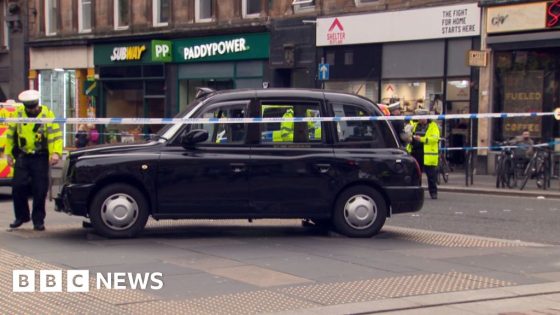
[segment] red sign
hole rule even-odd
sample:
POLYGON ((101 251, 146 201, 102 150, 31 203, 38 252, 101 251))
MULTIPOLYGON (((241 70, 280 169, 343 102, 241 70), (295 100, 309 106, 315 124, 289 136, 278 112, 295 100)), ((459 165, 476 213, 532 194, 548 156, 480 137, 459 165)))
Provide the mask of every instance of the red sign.
POLYGON ((553 27, 558 26, 560 17, 560 0, 555 0, 555 1, 548 3, 547 12, 547 27, 553 27))
POLYGON ((327 35, 327 40, 331 45, 336 44, 343 44, 343 43, 345 39, 345 34, 343 25, 341 23, 338 18, 335 18, 328 30, 327 35), (337 30, 334 29, 337 28, 337 30))

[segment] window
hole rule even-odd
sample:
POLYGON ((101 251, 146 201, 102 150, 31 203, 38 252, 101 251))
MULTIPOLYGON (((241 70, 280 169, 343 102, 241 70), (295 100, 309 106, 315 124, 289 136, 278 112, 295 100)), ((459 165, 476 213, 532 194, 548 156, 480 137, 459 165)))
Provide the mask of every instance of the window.
POLYGON ((6 20, 7 13, 6 2, 4 1, 0 1, 0 5, 2 10, 4 14, 3 13, 0 17, 0 49, 8 49, 9 47, 9 32, 8 23, 6 20))
MULTIPOLYGON (((190 130, 199 129, 207 130, 209 137, 204 143, 209 144, 244 144, 246 139, 248 126, 244 123, 236 123, 230 124, 193 124, 190 128, 190 130)), ((246 118, 246 104, 233 105, 229 104, 227 105, 223 105, 213 106, 200 116, 199 118, 246 118)))
POLYGON ((92 1, 90 0, 79 0, 78 12, 79 24, 79 31, 82 32, 91 32, 91 25, 92 5, 92 1))
POLYGON ((154 26, 167 26, 169 21, 170 5, 170 0, 153 0, 153 22, 154 26))
POLYGON ((294 9, 294 11, 313 10, 315 6, 315 1, 313 0, 293 0, 292 5, 294 9))
POLYGON ((344 65, 353 65, 354 63, 354 56, 353 51, 348 51, 344 53, 344 65))
MULTIPOLYGON (((383 138, 380 134, 379 124, 386 122, 376 121, 340 121, 336 122, 337 140, 342 143, 353 142, 367 142, 371 143, 376 147, 384 147, 385 145, 383 138)), ((360 107, 353 105, 333 104, 333 110, 336 117, 366 117, 372 115, 360 107)))
POLYGON ((128 29, 129 23, 129 1, 127 0, 114 0, 114 15, 115 29, 118 30, 128 29))
POLYGON ((375 3, 380 1, 378 0, 355 0, 355 2, 356 6, 365 5, 375 3))
MULTIPOLYGON (((279 122, 277 123, 268 123, 260 124, 261 132, 261 143, 265 144, 270 143, 318 143, 322 142, 322 126, 321 122, 279 122)), ((266 118, 282 118, 305 117, 321 117, 319 104, 297 104, 272 102, 270 103, 262 103, 260 109, 261 117, 266 118)))
POLYGON ((244 0, 242 1, 243 11, 243 17, 257 17, 260 15, 261 7, 261 1, 259 0, 244 0))
POLYGON ((46 35, 56 35, 58 25, 57 16, 58 12, 57 11, 58 5, 57 0, 46 0, 45 3, 45 25, 46 35))
POLYGON ((195 20, 201 22, 207 22, 212 21, 213 17, 213 1, 211 0, 196 0, 195 3, 195 20))

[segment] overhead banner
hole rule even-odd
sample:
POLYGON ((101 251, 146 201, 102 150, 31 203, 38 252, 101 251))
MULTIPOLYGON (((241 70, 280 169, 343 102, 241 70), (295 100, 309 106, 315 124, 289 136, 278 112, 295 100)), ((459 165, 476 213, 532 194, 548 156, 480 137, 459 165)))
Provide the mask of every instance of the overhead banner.
POLYGON ((342 16, 317 19, 316 38, 316 46, 329 46, 403 41, 474 36, 480 35, 480 15, 481 10, 476 3, 390 12, 342 16))

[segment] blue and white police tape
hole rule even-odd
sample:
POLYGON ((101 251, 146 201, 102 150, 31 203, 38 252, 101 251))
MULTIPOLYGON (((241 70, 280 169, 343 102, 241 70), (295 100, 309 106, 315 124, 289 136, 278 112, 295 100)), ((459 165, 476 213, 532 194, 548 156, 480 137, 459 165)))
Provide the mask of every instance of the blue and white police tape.
POLYGON ((109 124, 130 125, 150 125, 173 124, 223 124, 246 123, 268 123, 291 122, 324 122, 357 121, 383 121, 402 120, 407 121, 420 119, 439 120, 462 119, 477 119, 534 117, 555 116, 555 112, 531 112, 529 113, 485 113, 434 115, 416 115, 394 116, 369 116, 347 117, 300 117, 284 118, 280 117, 270 118, 0 118, 0 123, 39 123, 43 124, 48 123, 73 124, 96 124, 105 125, 109 124))

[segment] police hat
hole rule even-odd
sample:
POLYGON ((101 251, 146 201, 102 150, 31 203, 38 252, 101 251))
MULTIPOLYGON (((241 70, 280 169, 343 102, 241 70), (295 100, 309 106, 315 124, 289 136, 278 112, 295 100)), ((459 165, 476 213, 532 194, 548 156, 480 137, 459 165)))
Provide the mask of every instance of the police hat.
POLYGON ((31 108, 37 106, 39 102, 40 93, 36 90, 28 90, 21 92, 18 97, 19 101, 23 103, 25 107, 29 107, 31 108))
POLYGON ((421 108, 419 108, 415 110, 415 115, 429 115, 429 110, 427 109, 421 108))

